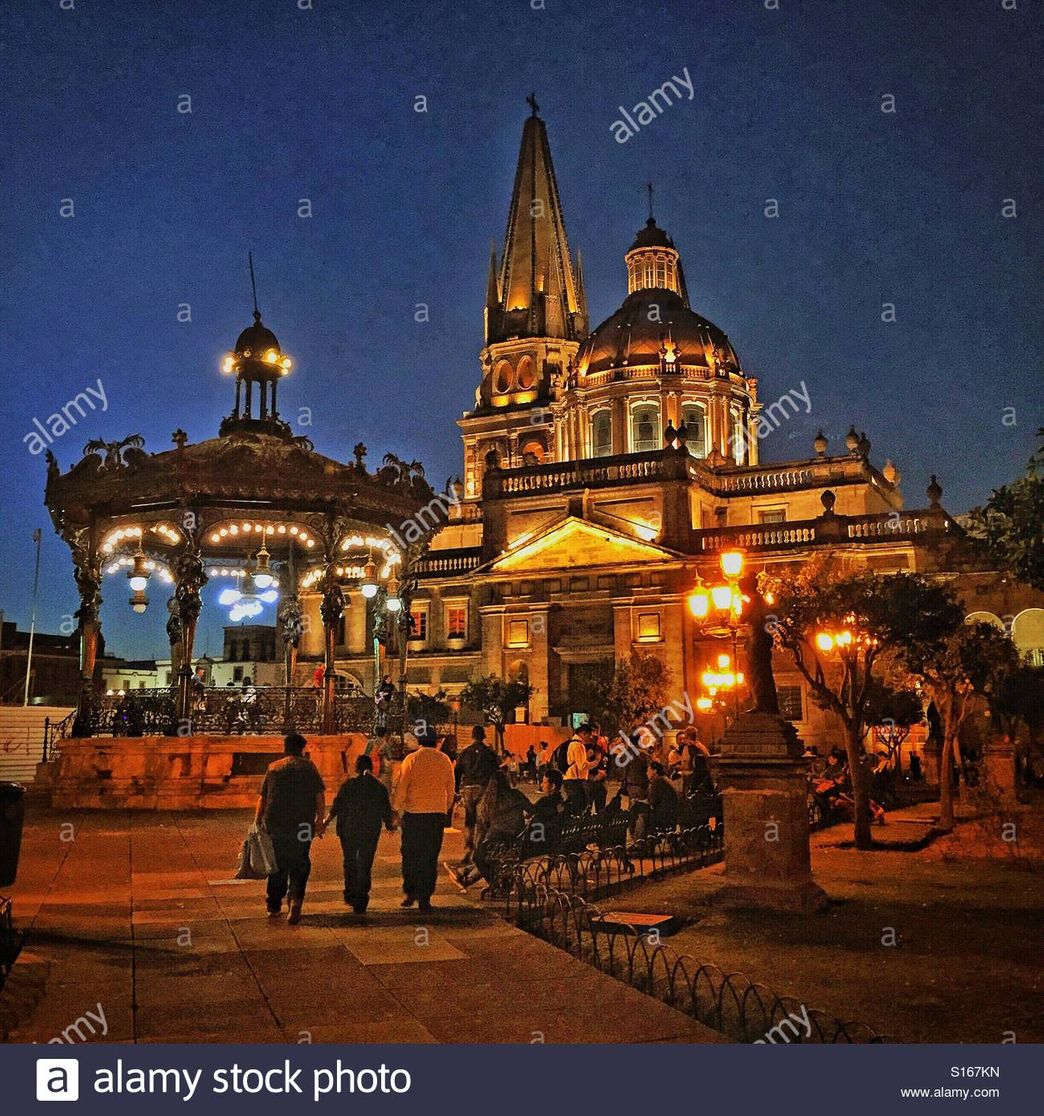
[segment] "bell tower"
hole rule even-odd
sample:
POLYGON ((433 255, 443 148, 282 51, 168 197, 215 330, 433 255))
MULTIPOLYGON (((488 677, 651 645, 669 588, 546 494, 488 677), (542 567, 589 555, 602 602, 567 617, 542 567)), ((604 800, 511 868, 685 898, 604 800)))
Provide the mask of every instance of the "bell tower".
POLYGON ((482 377, 473 409, 460 420, 465 448, 465 498, 479 498, 487 457, 493 454, 505 468, 554 459, 554 441, 549 407, 588 329, 588 316, 580 260, 572 261, 546 129, 533 94, 527 100, 532 113, 525 121, 504 242, 499 262, 495 246, 491 250, 485 308, 485 345, 480 355, 482 377))

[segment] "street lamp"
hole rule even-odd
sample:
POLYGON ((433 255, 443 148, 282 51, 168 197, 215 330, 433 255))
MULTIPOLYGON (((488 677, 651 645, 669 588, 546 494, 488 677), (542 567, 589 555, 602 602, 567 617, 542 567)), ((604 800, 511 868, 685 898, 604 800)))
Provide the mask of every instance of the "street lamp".
POLYGON ((260 549, 257 553, 253 578, 255 586, 262 591, 269 589, 272 585, 274 580, 270 565, 270 556, 264 540, 260 549))
POLYGON ((360 582, 360 591, 365 599, 370 600, 374 598, 377 594, 379 586, 377 578, 377 571, 376 566, 371 556, 364 566, 363 572, 363 576, 360 582))
MULTIPOLYGON (((744 564, 743 552, 735 550, 721 552, 719 562, 724 581, 708 587, 698 575, 695 587, 688 597, 689 610, 702 627, 706 627, 713 616, 718 627, 725 629, 731 638, 732 650, 730 665, 737 663, 737 643, 745 598, 738 583, 744 564)), ((739 689, 744 677, 732 671, 726 672, 719 671, 715 676, 719 681, 715 684, 716 688, 731 688, 734 694, 735 714, 739 715, 739 689), (720 680, 729 677, 732 683, 727 684, 720 680)), ((705 679, 716 672, 705 672, 705 679)), ((719 656, 719 665, 724 656, 719 656)))
POLYGON ((147 563, 147 559, 140 543, 133 557, 133 563, 128 573, 128 580, 130 588, 135 594, 142 593, 146 589, 150 575, 147 563))

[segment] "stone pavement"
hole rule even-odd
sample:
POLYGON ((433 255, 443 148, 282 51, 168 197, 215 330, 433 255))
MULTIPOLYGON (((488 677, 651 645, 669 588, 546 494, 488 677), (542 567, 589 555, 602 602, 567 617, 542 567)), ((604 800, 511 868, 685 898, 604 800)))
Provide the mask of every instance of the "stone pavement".
MULTIPOLYGON (((719 1034, 504 922, 474 898, 462 896, 443 875, 429 915, 402 909, 397 834, 381 836, 369 915, 356 917, 342 903, 340 847, 332 833, 312 845, 313 872, 300 926, 265 916, 262 882, 230 879, 251 814, 245 811, 161 813, 47 811, 31 807, 14 894, 15 919, 28 933, 27 948, 14 972, 38 959, 48 965, 44 994, 33 1012, 12 1030, 10 1042, 43 1042, 67 1034, 66 1041, 153 1042, 717 1042, 719 1034)), ((444 854, 459 855, 460 834, 448 830, 444 854)))

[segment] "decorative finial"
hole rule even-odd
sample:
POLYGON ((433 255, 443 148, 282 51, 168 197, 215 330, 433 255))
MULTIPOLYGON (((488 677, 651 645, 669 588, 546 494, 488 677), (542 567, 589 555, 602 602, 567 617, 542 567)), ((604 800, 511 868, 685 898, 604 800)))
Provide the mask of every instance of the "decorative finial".
POLYGON ((819 430, 814 440, 813 445, 815 451, 818 457, 824 457, 828 447, 828 441, 822 430, 819 430))
POLYGON ((526 98, 526 102, 531 108, 531 114, 534 118, 538 115, 539 107, 535 97, 535 92, 531 92, 526 98))
POLYGON ((836 500, 836 494, 830 490, 825 490, 820 497, 824 511, 823 513, 826 518, 835 514, 833 510, 836 500))
POLYGON ((940 501, 943 491, 937 480, 937 476, 933 474, 930 478, 930 482, 927 489, 927 494, 932 508, 938 508, 940 505, 940 501))
POLYGON ((654 192, 654 186, 652 181, 647 183, 645 188, 648 195, 648 219, 649 223, 655 223, 653 206, 654 192))
POLYGON ((667 446, 673 447, 677 437, 677 432, 674 427, 672 422, 669 420, 664 432, 664 441, 667 446))
POLYGON ((179 428, 172 433, 172 441, 178 450, 183 449, 187 441, 187 434, 183 429, 179 428))
POLYGON ((859 445, 859 436, 856 431, 854 425, 851 425, 849 431, 846 436, 845 443, 848 450, 851 454, 857 454, 859 445))
POLYGON ((364 443, 360 442, 355 445, 353 452, 355 459, 355 466, 360 472, 365 472, 365 459, 367 452, 367 448, 364 443))
POLYGON ((261 316, 258 307, 256 292, 256 285, 252 259, 252 252, 248 252, 248 261, 251 281, 254 313, 255 320, 260 320, 261 316))

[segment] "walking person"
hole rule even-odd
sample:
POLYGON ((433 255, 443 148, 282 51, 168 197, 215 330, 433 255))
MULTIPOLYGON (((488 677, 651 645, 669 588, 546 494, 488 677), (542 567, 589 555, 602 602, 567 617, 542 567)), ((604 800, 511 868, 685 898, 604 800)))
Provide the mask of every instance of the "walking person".
POLYGON ((436 749, 437 737, 433 730, 427 728, 416 736, 420 746, 403 760, 393 802, 394 807, 401 819, 401 848, 404 898, 401 905, 406 908, 417 904, 419 911, 431 910, 431 897, 435 889, 439 854, 442 845, 444 828, 455 797, 455 782, 452 762, 436 749))
POLYGON ((390 833, 395 826, 388 790, 373 774, 373 763, 369 755, 363 753, 355 761, 356 778, 346 779, 338 791, 323 824, 323 831, 334 821, 342 849, 344 878, 344 901, 351 906, 356 914, 363 914, 367 909, 371 884, 372 866, 378 845, 382 823, 390 833))
POLYGON ((495 752, 485 743, 485 729, 477 724, 472 730, 472 742, 459 756, 456 767, 456 786, 464 806, 464 856, 460 864, 465 865, 471 862, 475 846, 475 830, 478 803, 489 782, 499 769, 499 762, 495 752))
POLYGON ((325 809, 325 790, 322 778, 314 764, 303 755, 307 743, 300 734, 290 733, 284 739, 285 756, 269 765, 262 786, 255 815, 255 824, 267 831, 273 843, 277 870, 267 878, 267 910, 270 915, 279 915, 284 897, 288 898, 288 924, 299 924, 305 891, 311 868, 309 853, 312 839, 322 828, 325 809))

